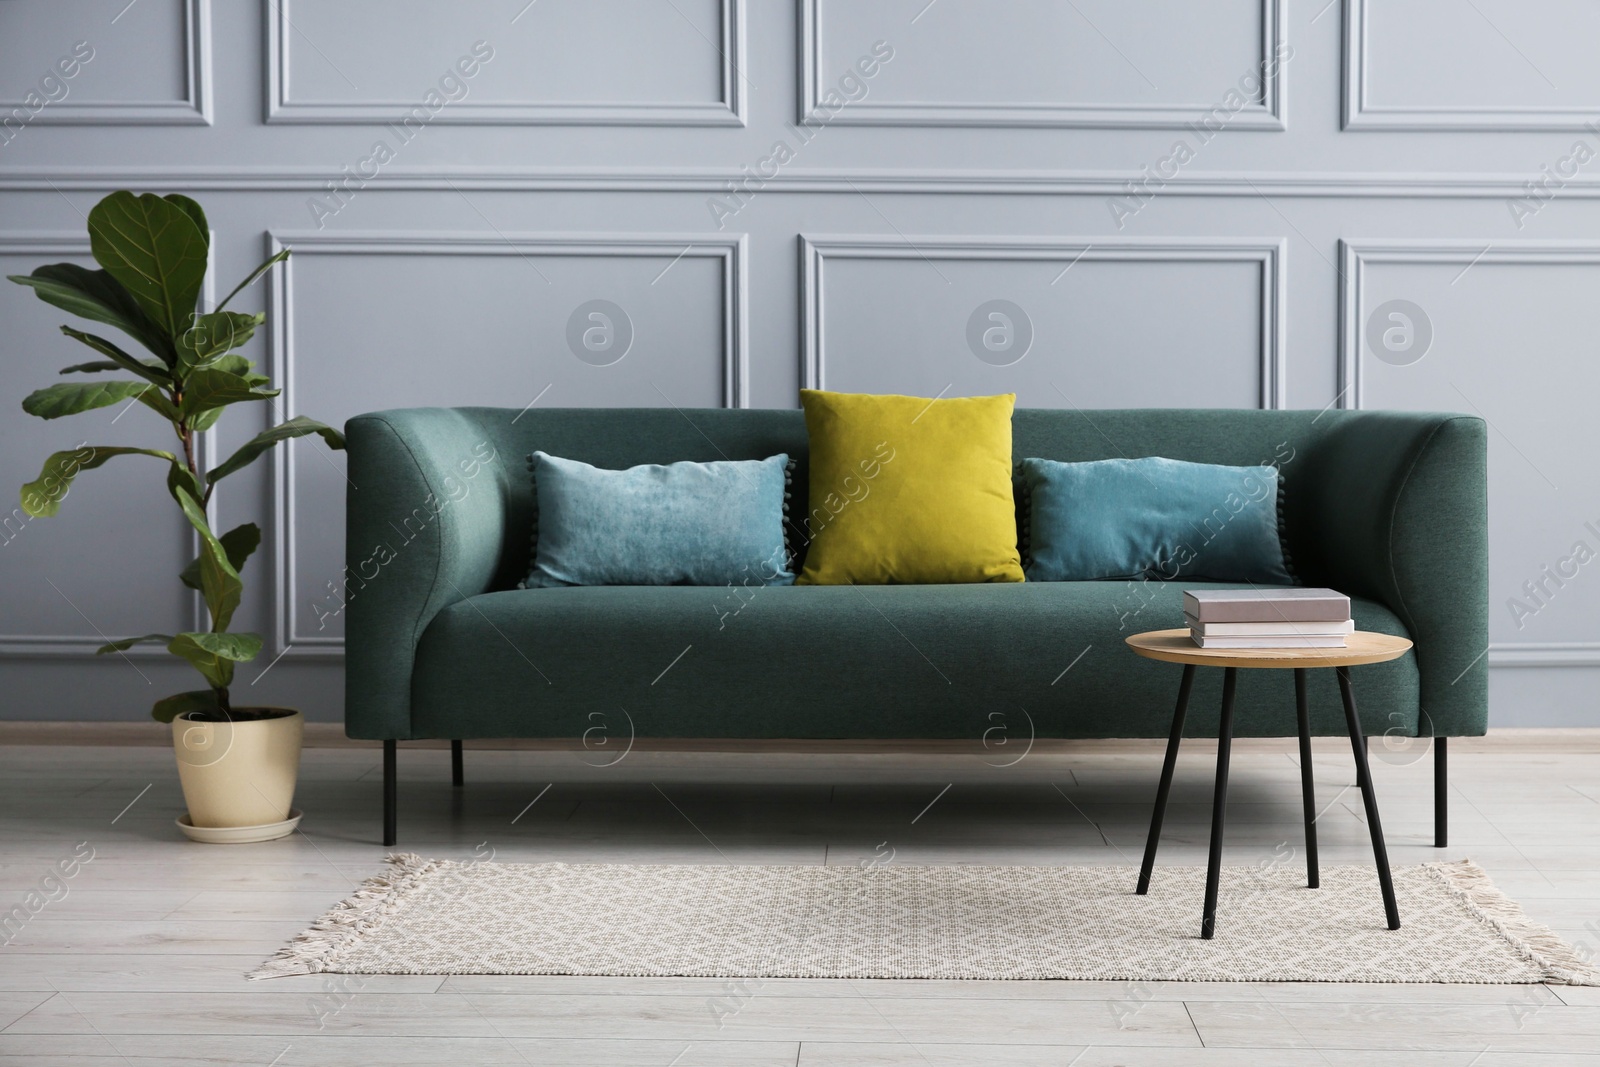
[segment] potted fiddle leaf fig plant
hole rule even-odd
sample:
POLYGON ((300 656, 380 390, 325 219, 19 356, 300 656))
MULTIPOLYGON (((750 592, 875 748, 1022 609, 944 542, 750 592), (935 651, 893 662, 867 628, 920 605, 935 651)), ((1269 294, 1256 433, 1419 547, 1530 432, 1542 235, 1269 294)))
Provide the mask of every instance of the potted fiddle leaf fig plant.
POLYGON ((190 198, 118 191, 101 200, 87 216, 92 255, 101 270, 60 262, 9 279, 32 288, 40 299, 76 316, 116 328, 145 350, 136 355, 104 337, 63 324, 61 332, 92 350, 101 358, 63 368, 60 374, 92 376, 39 389, 22 401, 26 413, 52 420, 134 400, 163 420, 175 440, 159 447, 84 446, 49 455, 39 478, 21 487, 21 508, 32 517, 55 516, 78 475, 123 457, 148 457, 164 468, 165 489, 198 537, 199 556, 176 577, 201 595, 211 623, 207 631, 144 634, 105 644, 99 654, 121 653, 135 644, 158 642, 199 671, 206 687, 165 697, 154 704, 153 718, 171 724, 188 815, 178 823, 194 839, 222 841, 266 840, 292 833, 300 815, 292 810, 304 719, 297 709, 233 706, 228 692, 237 664, 254 659, 263 647, 260 635, 229 630, 243 592, 240 571, 262 538, 256 523, 245 523, 217 535, 206 510, 219 481, 242 469, 281 442, 315 433, 334 450, 345 447, 340 431, 300 415, 277 424, 249 439, 220 464, 203 470, 197 441, 234 404, 270 403, 280 394, 238 349, 249 341, 266 316, 226 310, 233 298, 290 254, 287 248, 258 266, 212 311, 197 310, 208 264, 210 230, 201 206, 190 198))

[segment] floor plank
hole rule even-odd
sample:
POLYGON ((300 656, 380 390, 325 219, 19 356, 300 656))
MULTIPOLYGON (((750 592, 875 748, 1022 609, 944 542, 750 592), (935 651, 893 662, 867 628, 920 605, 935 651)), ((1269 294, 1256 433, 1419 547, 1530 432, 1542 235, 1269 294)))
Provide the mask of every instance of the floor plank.
POLYGON ((343 993, 293 997, 254 991, 246 993, 201 993, 176 997, 167 993, 137 992, 59 992, 5 1029, 6 1034, 61 1034, 82 1036, 157 1035, 247 1035, 291 1038, 309 1033, 403 1037, 504 1037, 487 1019, 461 996, 399 993, 343 993))
POLYGON ((1000 1011, 990 1002, 942 998, 870 998, 850 995, 851 982, 841 982, 834 996, 752 996, 724 1014, 716 998, 705 996, 621 995, 605 998, 558 994, 533 997, 496 994, 466 994, 464 999, 500 1032, 515 1037, 555 1037, 600 1027, 624 1037, 664 1034, 687 1041, 725 1036, 754 1040, 849 1040, 959 1042, 984 1045, 1064 1043, 1068 1040, 1134 1045, 1196 1046, 1200 1044, 1182 1003, 1149 1003, 1136 1013, 1121 1016, 1109 1002, 1013 1001, 1000 1011))
POLYGON ((50 999, 53 993, 48 992, 26 992, 8 991, 0 993, 0 1031, 11 1026, 50 999))
POLYGON ((0 1034, 0 1065, 39 1067, 235 1067, 246 1065, 282 1067, 353 1067, 375 1063, 388 1067, 438 1067, 455 1064, 477 1067, 712 1067, 793 1067, 799 1048, 795 1043, 720 1040, 693 1042, 655 1040, 452 1038, 360 1036, 319 1034, 285 1037, 185 1035, 180 1042, 167 1035, 120 1035, 113 1037, 44 1036, 0 1034))
POLYGON ((323 975, 289 976, 269 982, 249 982, 245 976, 260 965, 265 953, 226 954, 212 953, 118 953, 72 954, 7 951, 0 969, 0 990, 17 991, 206 993, 226 991, 276 993, 307 997, 354 987, 367 992, 435 992, 447 981, 443 976, 394 975, 365 976, 323 975))
POLYGON ((1525 1007, 1494 1010, 1452 1005, 1426 1005, 1373 1001, 1332 1005, 1287 1001, 1267 1003, 1188 1001, 1188 1009, 1207 1047, 1292 1049, 1326 1047, 1382 1050, 1453 1051, 1476 1053, 1488 1050, 1523 1053, 1591 1053, 1600 1048, 1600 1008, 1535 1003, 1525 1007))
POLYGON ((1529 1055, 1521 1053, 1481 1053, 1475 1058, 1456 1053, 1381 1052, 1338 1049, 1274 1050, 1268 1058, 1231 1048, 1171 1049, 1068 1045, 1050 1046, 1004 1046, 983 1050, 981 1062, 970 1045, 804 1042, 797 1067, 967 1067, 979 1061, 987 1067, 1236 1067, 1241 1064, 1269 1064, 1273 1067, 1596 1067, 1600 1054, 1529 1055))

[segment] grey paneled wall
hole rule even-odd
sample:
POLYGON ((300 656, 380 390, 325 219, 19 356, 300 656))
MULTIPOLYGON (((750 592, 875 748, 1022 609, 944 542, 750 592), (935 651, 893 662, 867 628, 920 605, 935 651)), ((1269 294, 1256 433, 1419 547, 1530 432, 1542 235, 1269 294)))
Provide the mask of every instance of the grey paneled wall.
MULTIPOLYGON (((367 409, 418 404, 793 406, 799 386, 952 395, 1013 390, 1030 406, 1361 406, 1478 411, 1491 422, 1493 722, 1508 724, 1592 723, 1600 650, 1600 482, 1592 456, 1600 250, 1600 72, 1591 59, 1600 16, 1588 0, 1222 0, 1204 5, 1160 0, 456 0, 0 0, 0 265, 9 273, 86 254, 82 213, 114 187, 191 192, 210 212, 219 277, 227 284, 280 244, 297 250, 289 266, 243 298, 270 315, 254 353, 287 387, 279 403, 233 416, 205 445, 214 456, 290 413, 340 420, 367 409)), ((93 660, 101 636, 188 625, 197 605, 171 578, 192 549, 155 476, 132 462, 86 475, 59 519, 34 521, 0 507, 0 717, 138 718, 151 698, 188 681, 157 654, 93 660)), ((268 635, 268 654, 240 676, 249 698, 339 716, 344 459, 300 442, 223 487, 218 522, 260 521, 271 544, 250 565, 241 623, 268 635)), ((0 395, 18 400, 78 356, 54 330, 63 317, 11 285, 0 290, 0 395)), ((114 408, 62 424, 0 419, 0 485, 19 485, 55 447, 153 440, 147 413, 114 408)))
MULTIPOLYGON (((641 3, 636 0, 588 0, 584 3, 546 4, 548 10, 532 13, 525 44, 514 66, 496 66, 493 78, 473 87, 477 75, 458 71, 463 89, 440 88, 451 106, 440 109, 433 121, 492 124, 545 123, 652 125, 739 125, 744 117, 738 73, 744 48, 737 0, 684 0, 670 4, 641 3)), ((268 19, 269 120, 275 122, 386 123, 416 104, 417 74, 439 64, 438 43, 481 31, 484 45, 470 55, 481 63, 493 63, 493 39, 503 27, 506 4, 441 4, 431 0, 393 0, 383 5, 277 0, 268 19), (374 17, 406 23, 403 32, 372 32, 374 17), (315 42, 339 42, 337 65, 315 42)))
MULTIPOLYGON (((894 79, 838 116, 839 123, 886 126, 931 125, 1122 128, 1179 125, 1201 121, 1215 105, 1214 94, 1245 71, 1262 66, 1278 43, 1284 0, 1215 0, 1206 4, 1095 4, 1093 20, 1081 7, 1049 0, 957 4, 922 23, 927 3, 850 3, 843 0, 801 2, 801 114, 823 123, 817 112, 833 75, 852 66, 863 41, 891 40, 915 26, 917 46, 898 56, 894 79), (1140 66, 1113 43, 1139 41, 1140 66), (1159 73, 1160 85, 1144 69, 1159 73)), ((1229 123, 1239 128, 1283 129, 1277 68, 1268 66, 1265 86, 1235 108, 1229 123)))

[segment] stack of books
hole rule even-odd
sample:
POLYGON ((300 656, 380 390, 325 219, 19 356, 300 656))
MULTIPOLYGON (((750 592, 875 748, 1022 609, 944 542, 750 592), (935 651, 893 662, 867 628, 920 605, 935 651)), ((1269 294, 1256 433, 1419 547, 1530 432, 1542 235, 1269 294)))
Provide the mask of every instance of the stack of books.
POLYGON ((1346 636, 1354 631, 1349 597, 1330 588, 1298 588, 1189 590, 1182 593, 1185 616, 1193 641, 1202 648, 1238 649, 1275 648, 1337 648, 1346 646, 1346 636))

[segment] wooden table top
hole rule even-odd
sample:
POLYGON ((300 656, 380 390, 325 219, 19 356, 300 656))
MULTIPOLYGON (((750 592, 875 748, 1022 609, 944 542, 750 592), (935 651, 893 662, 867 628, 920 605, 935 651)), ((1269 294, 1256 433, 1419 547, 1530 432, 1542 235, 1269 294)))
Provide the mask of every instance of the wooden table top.
POLYGON ((1365 631, 1357 631, 1346 636, 1347 645, 1341 648, 1259 648, 1255 649, 1203 648, 1194 643, 1187 627, 1141 633, 1125 638, 1127 645, 1140 655, 1159 661, 1192 665, 1245 668, 1312 668, 1350 666, 1377 663, 1399 658, 1412 648, 1413 642, 1406 638, 1365 631))

